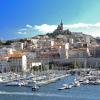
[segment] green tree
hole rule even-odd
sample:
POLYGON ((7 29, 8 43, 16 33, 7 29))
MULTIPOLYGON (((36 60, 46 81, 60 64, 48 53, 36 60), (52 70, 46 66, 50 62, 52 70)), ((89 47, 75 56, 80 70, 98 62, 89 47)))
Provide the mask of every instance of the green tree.
POLYGON ((79 60, 75 60, 74 64, 74 68, 80 68, 80 61, 79 60))

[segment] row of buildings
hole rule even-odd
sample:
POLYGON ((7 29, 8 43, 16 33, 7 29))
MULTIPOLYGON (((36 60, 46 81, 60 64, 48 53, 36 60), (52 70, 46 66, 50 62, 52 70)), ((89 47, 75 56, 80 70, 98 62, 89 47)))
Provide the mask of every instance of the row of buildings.
POLYGON ((68 67, 70 62, 72 65, 76 60, 80 62, 80 66, 83 66, 85 61, 87 62, 87 65, 95 66, 95 60, 98 64, 99 67, 100 58, 97 58, 98 53, 95 51, 98 51, 100 47, 99 48, 99 44, 96 43, 91 36, 85 35, 80 32, 71 32, 68 30, 63 30, 63 24, 61 20, 60 26, 59 24, 57 28, 52 34, 56 34, 56 37, 52 38, 48 35, 40 35, 30 38, 25 39, 23 42, 15 42, 11 43, 11 45, 2 46, 0 49, 0 71, 3 72, 9 71, 18 72, 25 72, 29 71, 35 66, 50 67, 50 64, 52 64, 53 68, 59 68, 63 66, 63 65, 68 67))

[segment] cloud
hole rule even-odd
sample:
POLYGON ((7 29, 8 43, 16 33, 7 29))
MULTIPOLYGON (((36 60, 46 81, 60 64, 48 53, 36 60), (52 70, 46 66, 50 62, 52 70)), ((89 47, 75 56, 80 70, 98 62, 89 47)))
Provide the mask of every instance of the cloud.
POLYGON ((28 33, 26 32, 22 32, 20 31, 16 33, 20 34, 25 35, 28 33))
POLYGON ((46 33, 51 32, 53 32, 57 27, 57 25, 53 25, 43 24, 42 25, 38 26, 40 25, 36 25, 35 24, 34 29, 40 32, 46 33))
POLYGON ((32 28, 32 26, 28 24, 25 26, 28 28, 32 28))
MULTIPOLYGON (((64 25, 64 29, 70 29, 71 31, 78 32, 82 32, 86 34, 91 35, 95 37, 100 36, 100 22, 93 24, 82 23, 72 24, 66 24, 64 25)), ((43 24, 41 25, 36 25, 34 26, 34 30, 38 30, 36 31, 43 33, 53 32, 57 27, 57 25, 53 25, 43 24)))
MULTIPOLYGON (((72 24, 66 24, 64 25, 64 29, 69 29, 74 32, 83 32, 83 33, 91 35, 95 37, 98 36, 100 36, 100 22, 93 24, 82 23, 72 24)), ((17 31, 19 32, 16 33, 26 35, 27 34, 31 34, 35 35, 40 34, 44 34, 49 32, 49 33, 54 31, 57 27, 57 25, 51 25, 47 24, 37 25, 32 26, 28 24, 24 27, 26 28, 23 28, 17 31)))
POLYGON ((69 25, 64 25, 65 28, 98 28, 99 27, 100 29, 100 21, 99 23, 93 24, 80 23, 69 25))
POLYGON ((19 31, 26 31, 28 29, 25 28, 21 28, 23 29, 19 29, 19 31))
POLYGON ((66 25, 64 25, 64 28, 88 28, 92 26, 92 24, 79 23, 78 24, 66 25))
POLYGON ((17 32, 17 34, 23 35, 27 35, 32 33, 33 29, 33 26, 32 26, 28 24, 23 28, 19 29, 17 32))

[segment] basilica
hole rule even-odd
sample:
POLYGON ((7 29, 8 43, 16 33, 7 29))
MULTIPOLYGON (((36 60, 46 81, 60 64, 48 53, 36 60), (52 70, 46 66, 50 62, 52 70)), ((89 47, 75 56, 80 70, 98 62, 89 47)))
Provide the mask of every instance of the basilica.
POLYGON ((68 30, 70 29, 64 30, 62 19, 56 30, 55 29, 53 33, 57 35, 59 34, 66 35, 64 34, 69 35, 72 33, 68 30))

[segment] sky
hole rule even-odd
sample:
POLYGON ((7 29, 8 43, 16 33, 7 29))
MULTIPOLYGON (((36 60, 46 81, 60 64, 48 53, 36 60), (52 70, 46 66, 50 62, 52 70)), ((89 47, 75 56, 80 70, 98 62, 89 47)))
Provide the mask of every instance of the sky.
POLYGON ((71 31, 78 32, 83 32, 83 33, 91 35, 95 37, 100 36, 100 0, 0 0, 0 39, 14 39, 18 38, 29 37, 34 36, 38 34, 45 34, 45 33, 54 31, 61 20, 62 19, 64 25, 64 29, 70 29, 71 31))

